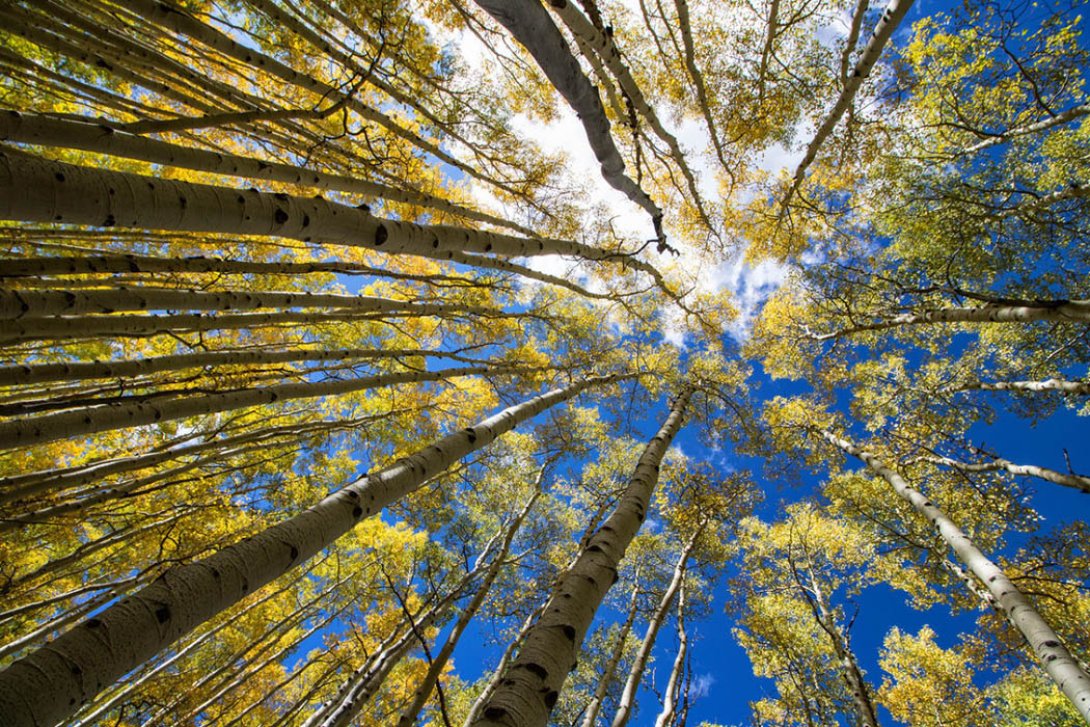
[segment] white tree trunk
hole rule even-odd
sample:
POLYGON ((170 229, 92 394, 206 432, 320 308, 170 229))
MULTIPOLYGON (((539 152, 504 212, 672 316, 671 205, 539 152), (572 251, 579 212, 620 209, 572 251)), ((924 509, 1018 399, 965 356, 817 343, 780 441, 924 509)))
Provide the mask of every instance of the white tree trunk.
POLYGON ((0 672, 0 712, 12 727, 29 727, 62 721, 101 690, 243 597, 305 562, 353 528, 355 524, 412 491, 462 457, 492 442, 495 438, 554 405, 570 399, 591 386, 609 383, 624 377, 590 378, 510 407, 472 427, 458 431, 379 472, 352 483, 303 512, 197 562, 174 566, 148 587, 109 608, 0 672))
POLYGON ((429 372, 413 371, 341 380, 281 384, 267 387, 245 389, 212 394, 166 399, 137 400, 131 403, 94 406, 42 416, 28 417, 0 423, 0 450, 45 443, 59 439, 118 429, 165 422, 183 418, 303 398, 331 396, 396 384, 443 380, 451 377, 484 374, 498 370, 490 367, 461 367, 429 372))
POLYGON ((971 540, 947 515, 907 482, 900 474, 884 465, 873 455, 844 438, 823 430, 822 435, 830 442, 845 452, 863 461, 873 471, 888 482, 897 494, 936 527, 941 537, 994 597, 998 606, 1014 626, 1019 630, 1045 670, 1086 721, 1090 724, 1090 678, 1079 666, 1053 629, 1044 620, 1027 597, 1021 593, 1005 573, 982 553, 971 540))
POLYGON ((692 391, 686 386, 678 395, 665 422, 642 453, 633 475, 615 510, 584 548, 575 564, 555 586, 550 602, 543 615, 527 635, 519 655, 506 670, 499 685, 473 727, 544 727, 569 672, 574 668, 583 640, 598 607, 617 578, 617 569, 629 544, 639 529, 649 509, 662 458, 682 423, 692 391))
POLYGON ((701 529, 697 529, 685 544, 674 568, 670 582, 661 597, 656 609, 648 623, 643 640, 630 668, 617 709, 610 727, 624 727, 631 717, 635 704, 637 692, 645 674, 647 665, 659 631, 671 608, 685 576, 687 561, 701 533, 701 529))

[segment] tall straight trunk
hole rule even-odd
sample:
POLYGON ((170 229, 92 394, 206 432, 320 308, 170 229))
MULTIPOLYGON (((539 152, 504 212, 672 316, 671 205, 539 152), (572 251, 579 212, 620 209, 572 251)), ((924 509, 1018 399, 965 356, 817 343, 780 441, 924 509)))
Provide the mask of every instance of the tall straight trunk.
POLYGON ((485 363, 479 360, 440 350, 418 349, 294 349, 281 351, 261 349, 244 350, 204 351, 128 360, 42 364, 29 364, 0 367, 0 386, 28 385, 63 381, 67 382, 91 379, 135 378, 170 371, 222 366, 258 366, 294 362, 353 361, 433 357, 471 363, 485 363))
MULTIPOLYGON (((327 323, 350 323, 380 322, 392 319, 437 314, 453 317, 458 306, 417 304, 410 310, 375 313, 347 311, 313 312, 282 311, 267 313, 219 314, 153 314, 149 315, 121 314, 102 316, 53 317, 30 319, 0 320, 0 346, 40 341, 79 340, 100 337, 149 337, 154 335, 262 328, 284 326, 300 328, 327 323)), ((489 317, 499 318, 522 317, 532 314, 498 313, 489 317)))
POLYGON ((598 717, 617 668, 623 656, 628 636, 634 624, 638 610, 640 590, 639 585, 639 570, 634 574, 634 582, 626 617, 618 633, 616 642, 596 687, 595 691, 585 709, 581 727, 596 727, 598 717))
POLYGON ((177 181, 44 160, 9 148, 0 151, 0 219, 34 222, 60 222, 95 226, 254 235, 350 245, 391 253, 406 253, 445 261, 447 252, 492 253, 506 258, 550 254, 578 256, 590 260, 613 260, 652 275, 659 271, 625 253, 617 253, 570 241, 547 238, 522 238, 504 234, 442 225, 418 225, 410 222, 374 217, 369 211, 318 199, 177 181))
POLYGON ((615 510, 582 550, 575 564, 555 586, 548 607, 528 634, 518 656, 506 670, 496 690, 473 727, 544 727, 568 674, 574 667, 585 635, 600 604, 618 576, 618 567, 626 550, 645 519, 659 475, 659 468, 664 454, 682 424, 693 391, 686 385, 678 394, 663 425, 643 451, 632 477, 615 510))
POLYGON ((412 371, 342 380, 280 384, 266 387, 235 390, 218 393, 161 400, 136 398, 132 403, 94 406, 42 416, 31 417, 0 423, 0 450, 45 443, 64 438, 171 421, 192 416, 204 415, 296 399, 332 396, 398 384, 445 380, 453 377, 486 374, 502 370, 488 367, 461 367, 429 372, 412 371))
POLYGON ((885 46, 912 6, 914 0, 891 0, 884 11, 867 44, 864 48, 851 74, 846 80, 836 101, 816 131, 795 171, 791 185, 782 203, 785 210, 805 177, 807 168, 815 159, 820 148, 831 134, 840 120, 847 111, 865 80, 878 60, 885 46))
POLYGON ((77 724, 95 725, 97 719, 107 713, 153 677, 180 660, 197 648, 210 640, 223 630, 257 607, 297 585, 297 580, 293 580, 279 589, 268 593, 248 604, 212 628, 199 635, 169 657, 140 674, 134 675, 119 689, 104 701, 94 704, 90 711, 77 713, 74 718, 77 724))
POLYGON ((630 668, 617 710, 611 723, 611 727, 625 727, 632 715, 638 689, 644 677, 647 665, 659 631, 665 621, 686 574, 688 560, 702 531, 702 527, 696 530, 686 542, 675 564, 671 579, 648 623, 643 640, 630 668))
POLYGON ((1039 381, 1010 381, 972 382, 953 387, 948 391, 966 391, 970 390, 1044 392, 1054 391, 1062 394, 1081 395, 1090 395, 1090 382, 1082 381, 1070 381, 1052 378, 1039 381))
POLYGON ((424 193, 392 187, 358 178, 333 174, 271 161, 184 146, 131 134, 99 119, 61 119, 0 109, 0 139, 23 143, 77 149, 164 165, 217 174, 281 182, 315 188, 363 195, 438 210, 481 222, 514 229, 523 234, 532 235, 531 231, 515 223, 424 193))
POLYGON ((1040 301, 1018 305, 992 304, 976 307, 956 307, 928 309, 918 313, 909 313, 878 318, 875 322, 854 325, 826 334, 808 335, 813 340, 829 340, 860 332, 884 330, 903 327, 944 323, 1013 323, 1044 322, 1090 322, 1090 300, 1058 300, 1054 301, 1040 301))
POLYGON ((674 722, 678 704, 678 696, 682 688, 682 679, 688 654, 688 638, 685 627, 685 615, 686 595, 684 581, 680 587, 677 601, 676 618, 678 641, 678 648, 663 697, 663 707, 655 722, 655 727, 668 727, 674 722))
MULTIPOLYGON (((31 318, 53 316, 70 316, 131 311, 170 310, 244 311, 274 308, 311 308, 324 307, 368 312, 412 311, 419 305, 413 301, 360 295, 324 294, 303 292, 233 291, 204 291, 143 286, 123 286, 96 290, 0 290, 0 319, 31 318)), ((467 309, 455 305, 451 312, 467 309)), ((491 314, 495 309, 482 309, 491 314)))
POLYGON ((887 467, 873 455, 844 438, 824 430, 820 432, 827 441, 860 460, 889 484, 899 496, 936 527, 943 540, 969 568, 979 581, 985 585, 1008 620, 1019 630, 1047 673, 1086 721, 1090 724, 1090 677, 1080 667, 1052 628, 1041 616, 1028 598, 1022 594, 1005 573, 979 550, 968 536, 941 510, 911 485, 897 472, 887 467))
POLYGON ((170 461, 207 452, 213 453, 208 460, 197 460, 201 463, 217 458, 219 452, 235 450, 243 445, 262 442, 271 447, 282 446, 284 440, 297 442, 306 437, 320 433, 357 428, 382 418, 386 415, 371 415, 347 420, 300 423, 257 429, 219 439, 214 438, 197 444, 184 445, 178 442, 172 442, 151 452, 130 456, 91 461, 86 464, 57 470, 42 470, 0 479, 0 504, 6 504, 48 491, 55 492, 91 485, 111 475, 143 470, 170 461))
POLYGON ((585 76, 563 37, 539 0, 476 0, 477 4, 505 28, 533 57, 548 79, 579 117, 592 150, 600 165, 603 178, 612 186, 642 208, 651 216, 657 238, 664 244, 662 225, 662 212, 644 191, 624 172, 625 165, 612 136, 609 122, 596 89, 585 76))
POLYGON ((439 677, 454 651, 460 638, 480 608, 504 565, 512 543, 522 524, 541 495, 542 482, 548 466, 544 464, 538 474, 534 493, 522 509, 507 528, 499 549, 487 571, 471 602, 465 607, 440 650, 432 659, 427 673, 416 688, 413 702, 403 711, 397 723, 398 727, 414 727, 420 712, 426 704, 437 684, 439 677))
POLYGON ((362 478, 327 497, 309 509, 197 562, 175 566, 146 588, 109 608, 0 672, 0 711, 12 727, 54 724, 67 718, 85 701, 204 622, 266 584, 303 563, 353 528, 355 524, 409 493, 465 455, 489 444, 497 437, 552 406, 572 398, 589 387, 609 383, 625 377, 616 375, 586 379, 565 388, 554 390, 508 408, 474 426, 456 432, 381 471, 362 478))
POLYGON ((998 456, 993 456, 992 461, 987 463, 965 463, 945 457, 927 456, 925 460, 938 465, 949 467, 964 473, 1000 471, 1005 471, 1018 476, 1029 476, 1078 490, 1084 493, 1090 493, 1090 477, 1073 473, 1064 473, 1048 468, 1032 465, 1017 464, 998 456))

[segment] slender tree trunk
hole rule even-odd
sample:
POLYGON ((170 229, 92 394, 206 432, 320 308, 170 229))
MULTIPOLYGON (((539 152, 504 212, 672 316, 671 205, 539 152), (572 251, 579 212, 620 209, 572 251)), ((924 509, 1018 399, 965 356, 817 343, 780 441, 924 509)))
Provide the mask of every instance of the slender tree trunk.
POLYGON ((647 665, 659 631, 673 605, 673 601, 682 585, 686 572, 688 559, 703 529, 699 527, 690 537, 684 546, 675 565, 671 579, 659 602, 658 606, 649 621, 643 640, 630 668, 617 710, 611 723, 611 727, 625 727, 632 715, 638 689, 645 675, 647 665))
POLYGON ((511 33, 514 38, 528 50, 548 79, 576 113, 582 123, 591 147, 601 167, 602 176, 608 183, 646 211, 652 218, 657 238, 664 243, 662 228, 662 212, 649 197, 624 171, 625 165, 612 137, 609 122, 596 89, 585 76, 563 37, 539 0, 476 0, 477 4, 511 33))
POLYGON ((859 459, 890 484, 896 493, 936 527, 941 537, 996 599, 996 603, 1010 621, 1022 634, 1045 670, 1086 721, 1090 724, 1090 678, 1079 666, 1053 629, 1044 620, 1027 597, 1021 593, 1002 570, 986 557, 948 516, 908 483, 900 474, 881 463, 875 456, 843 438, 822 430, 824 438, 845 452, 859 459))
POLYGON ((281 182, 315 188, 363 195, 438 210, 481 222, 514 229, 525 235, 533 235, 530 230, 509 221, 424 193, 392 187, 375 182, 231 154, 178 145, 129 133, 107 122, 91 118, 77 120, 61 119, 0 109, 0 140, 76 149, 211 173, 281 182))
POLYGON ((1040 121, 1013 128, 985 139, 962 150, 959 154, 966 155, 971 154, 993 146, 1005 143, 1017 137, 1038 133, 1083 117, 1090 114, 1090 103, 1082 103, 1065 111, 1040 121))
POLYGON ((966 463, 944 457, 926 456, 925 460, 932 463, 952 468, 965 473, 1000 471, 1005 471, 1018 476, 1029 476, 1038 478, 1049 482, 1076 489, 1084 493, 1090 493, 1090 477, 1072 473, 1063 473, 1047 468, 1034 465, 1023 465, 1014 463, 1000 457, 994 457, 992 462, 978 464, 966 463))
POLYGON ((445 380, 449 378, 493 373, 502 370, 488 367, 447 368, 434 372, 405 372, 343 380, 332 380, 320 382, 286 383, 267 387, 238 390, 200 396, 182 397, 160 401, 148 400, 118 405, 103 405, 0 423, 0 450, 40 444, 64 438, 169 421, 296 399, 338 395, 398 384, 445 380))
POLYGON ((9 148, 0 150, 0 219, 112 227, 254 235, 350 245, 392 253, 406 253, 445 261, 447 252, 492 253, 506 258, 550 254, 578 256, 590 260, 613 260, 648 273, 655 268, 626 254, 615 253, 574 242, 547 238, 522 238, 504 234, 440 225, 424 225, 375 217, 369 211, 316 198, 308 198, 163 179, 45 160, 9 148))
POLYGON ((542 481, 548 465, 541 468, 538 475, 535 490, 527 503, 508 526, 499 550, 470 603, 465 607, 440 650, 433 658, 426 674, 416 689, 413 701, 402 713, 397 727, 413 727, 436 685, 440 675, 454 651, 460 638, 480 608, 504 565, 511 545, 522 524, 541 495, 542 481))
POLYGON ((621 58, 621 53, 612 37, 599 31, 571 0, 550 0, 549 5, 561 18, 570 31, 592 49, 603 61, 617 80, 627 99, 660 139, 667 144, 671 156, 684 177, 695 208, 711 234, 718 237, 718 230, 707 214, 695 176, 687 161, 676 137, 666 129, 621 58))
POLYGON ((556 585, 549 606, 528 634, 518 656, 504 673, 499 686, 475 723, 474 727, 544 727, 568 674, 574 666, 583 640, 598 607, 617 578, 617 570, 626 550, 645 518, 659 474, 659 467, 666 450, 681 426, 693 390, 686 386, 678 395, 665 422, 641 455, 635 471, 615 510, 582 551, 574 566, 556 585))
POLYGON ((421 614, 406 614, 406 627, 404 631, 395 631, 380 650, 375 653, 349 677, 332 700, 323 705, 304 723, 303 727, 346 727, 377 692, 395 666, 410 653, 423 638, 423 632, 444 620, 456 602, 481 574, 485 564, 483 558, 471 571, 466 574, 450 593, 436 601, 421 614))
POLYGON ((1090 300, 1058 300, 1021 305, 992 304, 976 307, 957 307, 929 309, 918 313, 909 313, 881 318, 872 323, 854 325, 828 334, 808 335, 813 340, 830 340, 865 331, 876 331, 904 327, 943 323, 1004 323, 1053 322, 1090 322, 1090 300))
POLYGON ((970 390, 1044 392, 1054 391, 1062 394, 1081 395, 1090 395, 1090 382, 1061 380, 1056 378, 1050 378, 1042 381, 1011 381, 973 382, 954 387, 949 391, 966 391, 970 390))
POLYGON ((614 648, 604 668, 594 693, 585 710, 581 727, 596 727, 598 717, 617 668, 624 654, 627 638, 635 621, 638 610, 640 590, 639 585, 639 570, 634 576, 634 582, 626 617, 618 633, 614 648))
POLYGON ((861 54, 852 73, 845 83, 837 100, 816 131, 794 173, 793 181, 782 203, 785 209, 805 177, 807 169, 815 159, 819 150, 850 106, 863 83, 880 57, 882 51, 894 32, 905 17, 913 4, 913 0, 891 0, 882 15, 870 39, 861 54))
POLYGON ((436 443, 383 470, 352 483, 303 512, 197 562, 174 566, 148 587, 109 608, 0 672, 0 711, 12 727, 55 724, 75 712, 79 705, 201 624, 255 590, 306 561, 353 528, 355 524, 412 491, 467 454, 491 443, 495 438, 554 405, 574 397, 588 387, 609 383, 624 377, 589 378, 563 389, 554 390, 509 408, 472 427, 453 432, 436 443))
POLYGON ((679 588, 677 603, 676 616, 678 640, 678 648, 663 697, 663 707, 655 722, 655 727, 669 727, 674 721, 678 704, 678 696, 682 687, 682 678, 685 668, 688 651, 688 639, 685 627, 685 613, 686 595, 684 581, 679 588))
POLYGON ((11 386, 94 379, 132 378, 171 371, 222 366, 261 366, 279 363, 300 362, 349 361, 384 359, 441 358, 470 363, 485 363, 478 360, 439 350, 417 349, 296 349, 280 351, 258 349, 248 350, 209 351, 161 356, 132 360, 46 364, 34 364, 0 367, 0 386, 11 386))
POLYGON ((322 294, 302 292, 230 291, 205 291, 137 286, 124 286, 95 290, 0 290, 0 319, 37 318, 51 316, 70 316, 135 311, 166 310, 245 311, 273 308, 313 308, 324 307, 367 312, 412 311, 418 304, 413 301, 358 295, 322 294))

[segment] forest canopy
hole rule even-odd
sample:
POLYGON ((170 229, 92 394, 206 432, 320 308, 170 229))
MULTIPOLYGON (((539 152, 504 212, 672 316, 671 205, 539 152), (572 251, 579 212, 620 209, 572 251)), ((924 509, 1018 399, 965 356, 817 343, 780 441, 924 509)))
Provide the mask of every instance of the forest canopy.
POLYGON ((1077 0, 890 0, 78 0, 5 0, 0 18, 0 724, 507 727, 656 725, 1064 727, 1090 723, 1090 557, 1085 494, 1090 493, 1090 110, 1085 84, 1090 44, 1077 0))

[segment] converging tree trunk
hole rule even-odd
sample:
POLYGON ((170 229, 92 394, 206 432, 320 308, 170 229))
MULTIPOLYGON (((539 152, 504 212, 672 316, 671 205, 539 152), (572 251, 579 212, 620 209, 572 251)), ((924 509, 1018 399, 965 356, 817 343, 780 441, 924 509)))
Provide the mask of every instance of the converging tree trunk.
POLYGON ((897 495, 906 501, 921 515, 934 524, 942 538, 994 597, 996 604, 1015 628, 1021 633, 1044 669, 1086 721, 1090 722, 1090 677, 1080 667, 1054 630, 1041 616, 1032 603, 1014 584, 1005 573, 982 553, 967 535, 941 510, 910 484, 900 474, 886 466, 872 454, 844 438, 827 431, 820 431, 825 439, 848 454, 862 461, 893 488, 897 495))
POLYGON ((562 389, 556 389, 506 409, 476 425, 454 433, 379 472, 364 477, 329 496, 311 508, 197 562, 172 567, 150 586, 110 607, 0 672, 0 712, 12 727, 26 727, 62 721, 86 701, 202 623, 284 573, 305 562, 361 521, 412 491, 468 453, 479 449, 524 421, 590 388, 623 378, 615 375, 585 379, 562 389))
POLYGON ((661 461, 684 419, 692 391, 687 385, 678 394, 663 425, 642 453, 631 480, 613 513, 591 538, 574 565, 556 585, 544 613, 527 635, 518 656, 505 671, 499 685, 473 727, 544 727, 568 674, 574 666, 585 635, 601 602, 617 578, 617 570, 626 550, 645 519, 658 478, 661 461))

